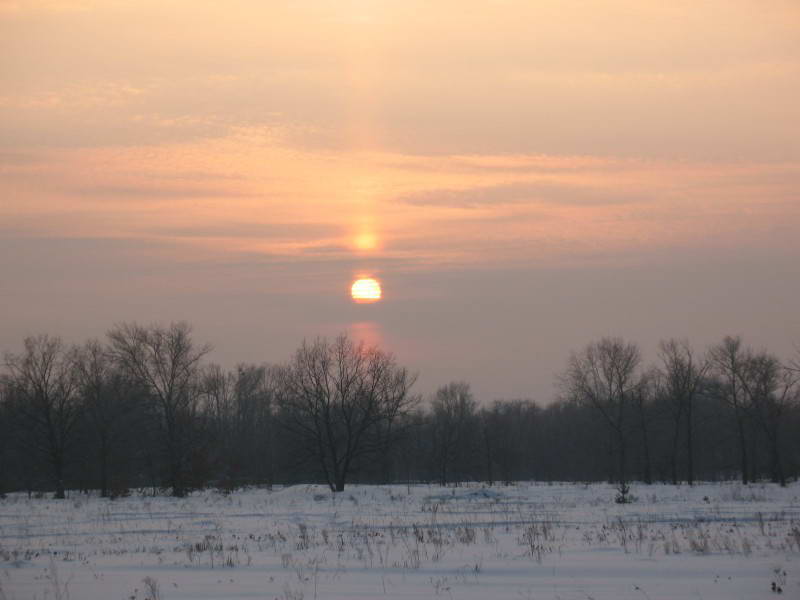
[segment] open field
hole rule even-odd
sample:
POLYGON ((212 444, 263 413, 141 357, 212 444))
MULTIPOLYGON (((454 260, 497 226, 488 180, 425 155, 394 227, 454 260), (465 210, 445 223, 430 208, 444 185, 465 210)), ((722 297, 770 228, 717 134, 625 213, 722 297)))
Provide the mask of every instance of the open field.
POLYGON ((0 599, 140 600, 221 599, 445 598, 574 599, 747 599, 777 597, 770 585, 780 585, 784 598, 800 598, 800 483, 784 489, 772 485, 704 484, 693 487, 633 485, 634 504, 615 504, 615 489, 605 484, 520 484, 508 487, 352 486, 335 497, 322 486, 298 486, 271 491, 256 489, 225 495, 214 492, 197 493, 185 499, 133 496, 113 501, 73 494, 66 502, 12 495, 0 502, 0 599))

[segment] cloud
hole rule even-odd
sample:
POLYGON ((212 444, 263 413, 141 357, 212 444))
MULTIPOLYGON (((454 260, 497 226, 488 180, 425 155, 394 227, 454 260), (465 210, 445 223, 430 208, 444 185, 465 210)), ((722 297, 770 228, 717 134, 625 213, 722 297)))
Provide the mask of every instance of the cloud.
POLYGON ((509 173, 519 176, 547 175, 562 173, 607 172, 630 169, 634 161, 607 158, 595 156, 515 155, 500 154, 496 155, 475 154, 471 155, 451 155, 396 154, 376 159, 376 166, 420 172, 446 172, 469 174, 502 174, 509 173))
POLYGON ((207 197, 250 197, 255 195, 254 193, 220 187, 164 186, 140 184, 123 185, 119 184, 102 184, 98 185, 84 185, 65 188, 63 191, 71 195, 96 197, 131 198, 148 198, 157 199, 207 197))
MULTIPOLYGON (((169 237, 184 238, 257 238, 306 240, 310 238, 327 238, 334 237, 340 233, 340 229, 326 224, 310 223, 230 223, 211 225, 201 225, 190 227, 168 227, 157 231, 169 237)), ((336 250, 345 251, 350 249, 340 246, 336 246, 336 250)), ((316 251, 324 251, 317 247, 316 251)))
POLYGON ((550 204, 584 206, 593 206, 631 204, 644 200, 643 196, 620 190, 549 182, 517 182, 508 184, 462 189, 436 189, 408 194, 399 198, 400 202, 415 206, 434 206, 467 209, 522 204, 550 204))
POLYGON ((28 167, 32 165, 42 164, 46 162, 46 158, 40 155, 30 152, 7 150, 0 150, 0 169, 4 170, 12 168, 28 167))

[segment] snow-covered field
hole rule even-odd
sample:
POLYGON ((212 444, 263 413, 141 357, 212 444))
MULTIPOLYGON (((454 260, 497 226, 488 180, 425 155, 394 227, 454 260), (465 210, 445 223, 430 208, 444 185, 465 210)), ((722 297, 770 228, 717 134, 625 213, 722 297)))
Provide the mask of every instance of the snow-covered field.
POLYGON ((800 598, 800 483, 784 489, 771 485, 705 484, 692 487, 634 485, 637 502, 623 506, 614 502, 615 490, 608 485, 523 484, 508 487, 352 486, 335 497, 321 486, 298 486, 272 491, 251 489, 226 496, 215 492, 197 493, 188 498, 132 497, 112 501, 76 495, 63 502, 13 495, 0 502, 0 600, 43 599, 98 600, 248 599, 275 600, 368 598, 523 599, 746 599, 778 597, 771 584, 782 586, 784 598, 800 598))

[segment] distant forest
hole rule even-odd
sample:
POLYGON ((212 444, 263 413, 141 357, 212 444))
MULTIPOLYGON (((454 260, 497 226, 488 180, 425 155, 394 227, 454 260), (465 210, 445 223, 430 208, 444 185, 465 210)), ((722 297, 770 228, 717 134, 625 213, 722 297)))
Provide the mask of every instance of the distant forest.
POLYGON ((230 372, 207 361, 210 348, 195 341, 188 323, 143 326, 130 322, 112 327, 106 338, 74 346, 46 334, 25 339, 19 351, 5 354, 0 375, 0 495, 15 490, 64 498, 67 490, 94 491, 111 498, 138 492, 182 496, 195 489, 320 482, 339 492, 349 483, 433 482, 448 485, 479 481, 492 485, 524 480, 694 483, 698 480, 772 481, 783 485, 800 474, 800 353, 784 360, 765 350, 755 350, 737 337, 727 337, 701 353, 684 340, 662 340, 654 365, 644 365, 638 345, 618 338, 601 338, 565 357, 557 401, 544 405, 523 398, 478 402, 466 382, 449 382, 424 399, 413 391, 415 377, 388 352, 342 337, 305 342, 284 365, 241 364, 230 372))

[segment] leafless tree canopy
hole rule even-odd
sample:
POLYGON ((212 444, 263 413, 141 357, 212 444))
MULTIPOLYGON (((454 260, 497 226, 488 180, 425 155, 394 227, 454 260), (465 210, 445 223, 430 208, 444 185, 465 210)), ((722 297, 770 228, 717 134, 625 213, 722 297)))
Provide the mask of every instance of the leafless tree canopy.
POLYGON ((438 389, 431 403, 433 426, 433 450, 439 464, 440 482, 445 486, 451 478, 456 481, 473 478, 468 471, 463 473, 464 467, 469 471, 470 463, 466 458, 474 451, 473 447, 479 438, 478 423, 476 419, 478 405, 467 382, 452 382, 438 389))
POLYGON ((567 369, 561 379, 561 386, 567 397, 579 403, 594 408, 609 427, 617 444, 618 466, 618 480, 623 483, 627 480, 626 467, 626 454, 628 442, 628 421, 631 417, 632 404, 639 385, 638 371, 641 361, 641 354, 638 347, 619 338, 602 338, 600 341, 589 343, 583 351, 571 354, 567 369))
POLYGON ((64 475, 67 453, 78 416, 77 378, 74 367, 76 363, 76 349, 65 346, 60 338, 42 335, 24 339, 24 351, 20 354, 6 354, 5 361, 11 377, 13 397, 17 400, 17 409, 30 428, 33 434, 28 440, 38 452, 44 455, 51 469, 57 498, 65 498, 64 475))
POLYGON ((278 399, 283 424, 294 434, 302 449, 315 458, 331 490, 342 491, 355 461, 368 454, 373 454, 383 449, 399 420, 413 407, 415 400, 409 393, 415 378, 405 369, 398 366, 393 356, 377 348, 364 346, 343 335, 332 341, 320 338, 311 343, 304 342, 291 361, 278 371, 278 399))
POLYGON ((112 494, 116 456, 121 450, 121 442, 125 439, 131 413, 135 411, 142 389, 131 376, 117 366, 109 349, 97 340, 90 340, 76 350, 75 372, 84 423, 91 432, 88 436, 92 440, 85 440, 88 445, 93 446, 98 460, 101 496, 106 497, 112 494))
POLYGON ((702 389, 710 364, 708 358, 702 357, 698 358, 687 340, 668 339, 659 343, 660 375, 662 384, 660 395, 669 411, 672 421, 670 464, 673 483, 678 484, 678 447, 682 429, 685 434, 687 479, 691 486, 694 480, 694 407, 696 400, 702 389))
POLYGON ((273 441, 275 434, 273 424, 273 407, 276 380, 274 367, 241 364, 232 371, 226 371, 218 365, 211 365, 204 370, 202 377, 203 411, 208 423, 208 434, 212 438, 215 451, 214 461, 220 466, 221 486, 229 491, 240 484, 252 482, 265 482, 271 486, 274 476, 273 441))
POLYGON ((614 337, 596 339, 570 355, 557 381, 561 395, 555 402, 478 397, 466 380, 446 383, 424 400, 411 393, 415 378, 386 351, 356 342, 346 336, 304 342, 285 365, 241 364, 229 369, 206 361, 210 347, 195 340, 189 324, 147 325, 123 323, 112 328, 105 339, 72 346, 46 334, 25 339, 19 352, 5 353, 0 379, 0 496, 8 490, 51 491, 61 498, 71 489, 95 489, 110 499, 129 492, 182 494, 211 485, 227 492, 239 486, 321 482, 338 492, 351 482, 435 481, 447 486, 480 479, 490 485, 524 479, 619 482, 621 490, 631 480, 693 483, 696 479, 740 479, 745 483, 767 479, 781 485, 800 475, 800 351, 784 359, 730 336, 702 351, 679 339, 666 339, 656 347, 655 364, 645 364, 637 344, 614 337))
POLYGON ((210 346, 197 346, 192 339, 190 326, 185 323, 174 323, 168 327, 154 326, 146 327, 136 324, 120 324, 108 333, 111 355, 117 364, 145 389, 151 408, 156 413, 163 450, 170 461, 170 482, 174 495, 181 496, 185 494, 184 475, 187 467, 186 463, 192 441, 192 420, 197 410, 200 396, 200 384, 199 377, 202 358, 210 351, 210 346))

